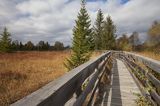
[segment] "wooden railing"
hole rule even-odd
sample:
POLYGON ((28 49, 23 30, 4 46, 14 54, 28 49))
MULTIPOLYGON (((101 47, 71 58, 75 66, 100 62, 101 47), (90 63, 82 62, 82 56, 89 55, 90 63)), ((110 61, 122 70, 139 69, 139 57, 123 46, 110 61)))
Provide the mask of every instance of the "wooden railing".
POLYGON ((115 55, 121 58, 131 70, 131 73, 135 80, 136 80, 137 84, 139 87, 143 95, 150 101, 152 105, 156 106, 160 106, 160 61, 157 61, 140 55, 128 52, 115 52, 115 55))
POLYGON ((94 97, 96 92, 99 88, 102 78, 105 76, 109 77, 109 69, 108 64, 111 64, 111 57, 112 53, 111 52, 107 52, 105 53, 94 60, 92 60, 68 72, 68 73, 54 81, 50 83, 36 91, 13 104, 10 106, 37 106, 35 105, 42 106, 61 106, 68 105, 81 106, 84 104, 90 105, 95 103, 94 97))

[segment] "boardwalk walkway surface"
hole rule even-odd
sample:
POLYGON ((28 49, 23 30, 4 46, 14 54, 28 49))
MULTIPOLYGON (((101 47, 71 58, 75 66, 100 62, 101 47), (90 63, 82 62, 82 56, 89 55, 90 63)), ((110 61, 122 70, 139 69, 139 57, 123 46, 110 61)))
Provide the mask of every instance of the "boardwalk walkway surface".
POLYGON ((106 92, 104 93, 103 100, 101 106, 136 106, 135 101, 136 98, 137 100, 137 96, 133 93, 140 93, 140 91, 132 77, 129 71, 125 65, 121 60, 117 59, 114 62, 113 68, 112 71, 111 83, 108 87, 107 85, 105 89, 106 92))

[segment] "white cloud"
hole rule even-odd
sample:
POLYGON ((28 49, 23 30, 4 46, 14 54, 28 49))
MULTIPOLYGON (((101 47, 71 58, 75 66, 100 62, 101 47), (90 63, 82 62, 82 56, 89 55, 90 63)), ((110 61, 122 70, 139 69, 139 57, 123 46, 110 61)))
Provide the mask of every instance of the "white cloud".
MULTIPOLYGON (((13 39, 17 39, 27 42, 25 41, 32 40, 33 42, 37 42, 40 40, 45 40, 50 42, 51 43, 55 42, 57 40, 63 41, 67 44, 71 44, 72 34, 72 29, 75 24, 75 20, 77 16, 77 12, 79 11, 80 7, 80 2, 77 0, 72 0, 71 2, 67 2, 67 0, 0 0, 0 28, 1 30, 3 26, 7 26, 13 35, 13 39)), ((93 2, 88 2, 87 4, 87 8, 89 13, 92 20, 92 24, 93 24, 96 17, 97 9, 101 8, 105 15, 106 17, 109 13, 111 15, 117 27, 117 34, 128 33, 132 33, 133 31, 137 31, 143 34, 140 36, 145 36, 146 32, 154 20, 160 20, 160 15, 159 17, 160 10, 159 3, 160 5, 160 0, 131 0, 125 4, 122 5, 120 0, 109 0, 106 2, 99 1, 93 2)))

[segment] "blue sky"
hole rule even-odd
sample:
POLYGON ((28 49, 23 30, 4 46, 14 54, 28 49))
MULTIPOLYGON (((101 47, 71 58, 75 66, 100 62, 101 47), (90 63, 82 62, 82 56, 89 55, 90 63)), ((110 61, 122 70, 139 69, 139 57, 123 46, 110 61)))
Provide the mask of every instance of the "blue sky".
POLYGON ((121 0, 121 3, 124 4, 128 2, 130 0, 121 0))
MULTIPOLYGON (((0 32, 6 25, 12 34, 12 39, 17 39, 24 42, 30 40, 35 43, 41 40, 49 41, 52 45, 56 41, 61 41, 65 43, 65 45, 71 44, 73 26, 75 25, 75 20, 78 12, 80 8, 80 0, 66 0, 0 0, 0 32)), ((105 0, 107 1, 101 0, 88 0, 86 7, 92 21, 92 26, 94 23, 98 9, 102 9, 105 17, 109 15, 111 16, 117 28, 117 35, 120 36, 124 33, 131 35, 132 32, 136 31, 140 34, 140 38, 145 38, 148 29, 151 25, 154 20, 160 20, 160 0, 105 0)))

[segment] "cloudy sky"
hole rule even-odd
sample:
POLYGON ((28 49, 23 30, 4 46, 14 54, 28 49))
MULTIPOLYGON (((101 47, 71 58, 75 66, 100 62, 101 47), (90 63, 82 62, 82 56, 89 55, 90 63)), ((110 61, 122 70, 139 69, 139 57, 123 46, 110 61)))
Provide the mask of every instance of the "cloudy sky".
MULTIPOLYGON (((41 40, 48 41, 53 44, 56 41, 61 41, 65 43, 65 45, 71 44, 72 34, 72 29, 75 24, 75 20, 78 12, 80 8, 80 0, 0 0, 0 32, 4 28, 2 27, 7 26, 9 30, 12 34, 12 39, 17 39, 23 42, 30 40, 36 43, 41 40)), ((154 20, 160 20, 160 0, 87 0, 87 4, 86 6, 91 19, 93 24, 97 14, 97 10, 101 8, 106 17, 109 13, 117 27, 117 34, 120 35, 124 33, 131 34, 134 30, 140 33, 141 38, 145 38, 146 33, 148 29, 151 25, 154 20)))

